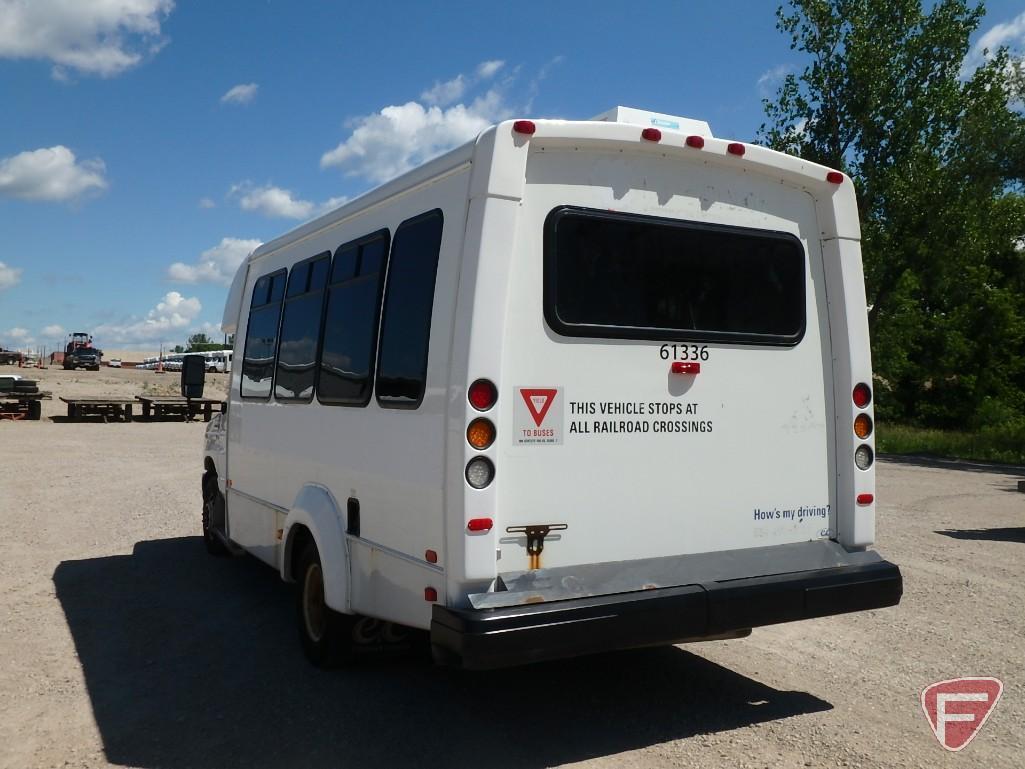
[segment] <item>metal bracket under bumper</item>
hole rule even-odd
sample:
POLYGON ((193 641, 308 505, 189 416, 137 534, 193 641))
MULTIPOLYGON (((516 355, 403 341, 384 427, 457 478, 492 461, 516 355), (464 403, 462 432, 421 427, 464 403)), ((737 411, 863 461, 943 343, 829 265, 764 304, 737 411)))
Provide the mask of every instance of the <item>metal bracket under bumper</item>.
POLYGON ((435 604, 431 626, 431 641, 440 659, 471 669, 488 669, 604 651, 699 640, 753 627, 896 605, 902 596, 902 579, 898 566, 883 560, 872 563, 710 583, 685 585, 601 596, 488 609, 457 609, 435 604))

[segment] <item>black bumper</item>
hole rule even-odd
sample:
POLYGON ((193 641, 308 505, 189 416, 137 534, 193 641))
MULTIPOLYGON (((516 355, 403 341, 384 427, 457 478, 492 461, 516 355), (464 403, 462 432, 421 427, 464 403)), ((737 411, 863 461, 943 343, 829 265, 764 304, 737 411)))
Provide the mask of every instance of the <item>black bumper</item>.
POLYGON ((767 576, 497 608, 458 609, 434 605, 430 639, 441 659, 472 669, 488 669, 604 651, 706 639, 754 627, 896 605, 902 596, 902 579, 898 566, 882 560, 871 563, 767 576))

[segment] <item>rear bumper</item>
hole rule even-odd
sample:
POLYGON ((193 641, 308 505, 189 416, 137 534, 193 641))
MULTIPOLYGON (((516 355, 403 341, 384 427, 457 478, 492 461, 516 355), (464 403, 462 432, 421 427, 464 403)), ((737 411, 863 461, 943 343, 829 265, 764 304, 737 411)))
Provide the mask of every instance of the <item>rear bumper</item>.
POLYGON ((902 578, 898 567, 885 561, 749 578, 495 608, 460 609, 434 605, 430 639, 442 658, 470 669, 488 669, 609 650, 701 640, 759 626, 897 605, 902 595, 902 578))

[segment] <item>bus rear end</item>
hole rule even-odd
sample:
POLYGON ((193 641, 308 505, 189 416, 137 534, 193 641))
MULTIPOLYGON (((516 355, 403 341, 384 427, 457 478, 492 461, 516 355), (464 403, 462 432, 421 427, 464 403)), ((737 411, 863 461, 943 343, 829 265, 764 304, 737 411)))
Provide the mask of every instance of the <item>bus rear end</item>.
POLYGON ((548 132, 540 121, 523 156, 523 189, 510 239, 504 296, 491 298, 502 318, 495 362, 468 369, 466 502, 469 550, 483 538, 494 557, 494 579, 484 588, 434 610, 434 643, 468 667, 491 667, 616 648, 743 635, 756 626, 896 604, 901 596, 900 571, 868 548, 874 535, 874 481, 870 360, 857 233, 849 231, 854 196, 823 169, 769 151, 715 140, 710 135, 643 132, 639 126, 556 123, 548 132))

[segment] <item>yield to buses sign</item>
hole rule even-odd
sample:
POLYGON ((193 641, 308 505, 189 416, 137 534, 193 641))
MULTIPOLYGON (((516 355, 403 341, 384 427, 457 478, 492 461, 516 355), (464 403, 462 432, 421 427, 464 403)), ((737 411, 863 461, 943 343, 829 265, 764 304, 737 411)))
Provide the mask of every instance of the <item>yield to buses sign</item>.
POLYGON ((558 445, 563 443, 563 404, 562 387, 528 387, 522 386, 516 388, 518 396, 515 400, 513 433, 514 443, 518 445, 558 445))

